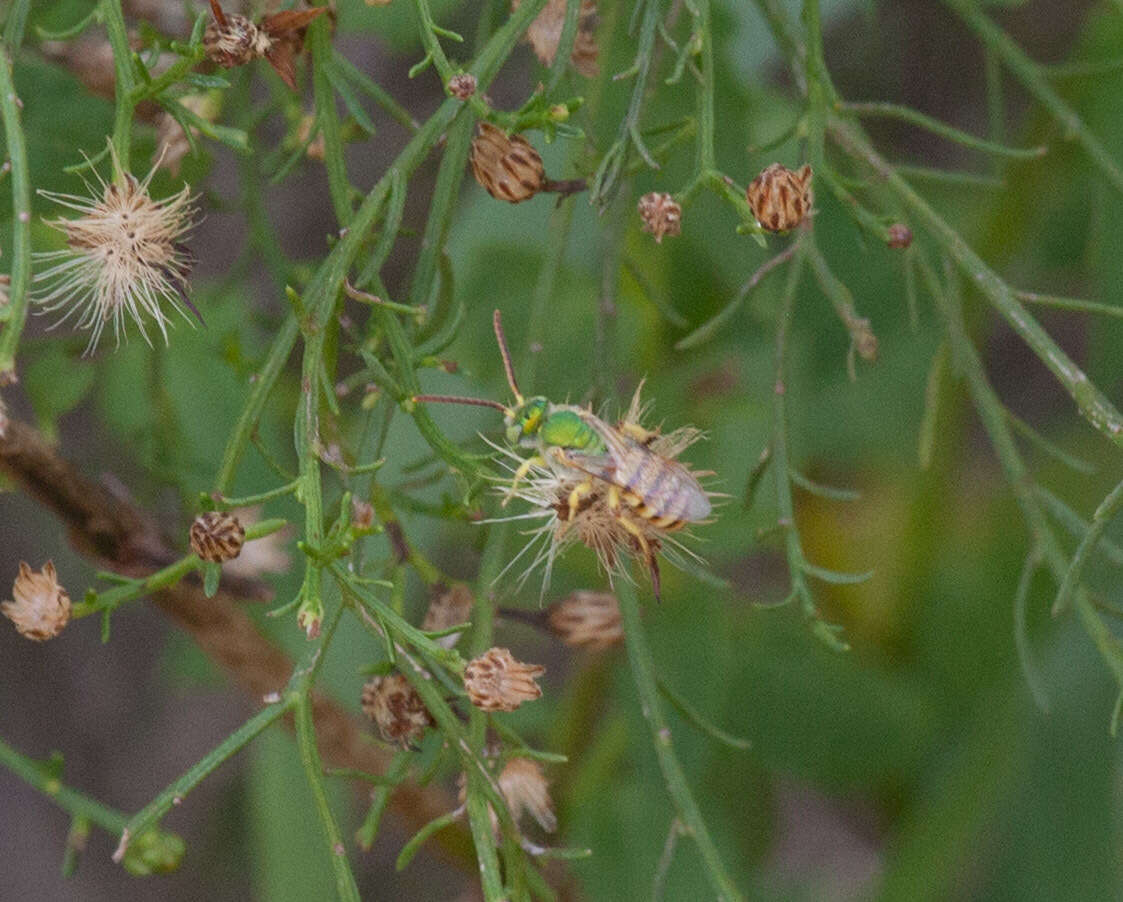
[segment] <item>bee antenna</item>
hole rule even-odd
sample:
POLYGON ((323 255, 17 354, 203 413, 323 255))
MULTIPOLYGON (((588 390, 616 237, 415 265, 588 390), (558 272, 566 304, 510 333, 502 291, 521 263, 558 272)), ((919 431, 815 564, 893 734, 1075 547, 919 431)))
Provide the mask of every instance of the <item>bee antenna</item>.
POLYGON ((520 406, 525 400, 518 387, 509 350, 502 325, 500 310, 496 309, 493 315, 493 326, 503 361, 507 380, 517 402, 520 406))
POLYGON ((499 402, 486 399, 480 399, 457 396, 435 395, 416 395, 411 398, 415 402, 442 403, 457 404, 488 407, 496 409, 506 414, 511 412, 507 406, 499 402))
POLYGON ((223 11, 217 0, 210 0, 210 6, 215 19, 219 26, 226 27, 228 23, 223 11))

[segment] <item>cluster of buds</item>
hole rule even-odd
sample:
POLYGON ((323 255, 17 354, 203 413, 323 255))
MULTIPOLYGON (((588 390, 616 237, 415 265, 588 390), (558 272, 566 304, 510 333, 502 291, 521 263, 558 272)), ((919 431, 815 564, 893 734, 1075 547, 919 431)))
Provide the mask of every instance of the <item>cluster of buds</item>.
POLYGON ((449 94, 462 101, 466 101, 476 94, 478 83, 476 77, 469 73, 460 73, 450 77, 447 87, 449 94))
POLYGON ((801 224, 810 212, 814 199, 811 191, 812 169, 808 164, 794 172, 777 162, 767 167, 751 182, 746 191, 746 199, 758 224, 767 231, 782 232, 792 230, 801 224))
POLYGON ((197 517, 192 524, 189 533, 189 542, 191 550, 202 560, 214 563, 223 563, 238 557, 241 552, 245 539, 245 530, 236 516, 229 512, 209 511, 197 517))
POLYGON ((303 10, 285 10, 266 17, 256 24, 245 16, 225 13, 217 0, 209 0, 214 19, 205 29, 203 40, 204 48, 208 59, 222 68, 236 67, 260 58, 266 59, 286 84, 295 89, 295 59, 302 50, 304 33, 310 23, 326 11, 327 6, 303 10))
POLYGON ((33 571, 26 562, 20 561, 19 573, 13 584, 12 592, 14 600, 0 603, 0 611, 13 623, 20 634, 29 639, 43 641, 57 636, 67 624, 71 613, 71 601, 65 588, 59 583, 53 562, 48 561, 39 572, 33 571))
MULTIPOLYGON (((543 65, 551 66, 556 58, 566 15, 567 0, 550 0, 528 28, 526 34, 526 39, 543 65)), ((598 46, 596 40, 597 9, 595 0, 581 0, 578 16, 578 25, 570 61, 576 71, 584 77, 595 77, 597 73, 598 46)), ((521 0, 512 0, 512 13, 520 6, 521 0)))
POLYGON ((508 649, 495 647, 469 662, 463 674, 464 685, 472 705, 486 711, 514 711, 525 702, 538 699, 543 693, 534 680, 546 672, 544 667, 517 661, 508 649))
POLYGON ((637 206, 641 217, 643 231, 653 235, 657 243, 661 243, 664 236, 678 236, 681 232, 682 208, 669 193, 652 192, 642 196, 637 206))
POLYGON ((426 728, 433 725, 433 719, 417 692, 402 674, 397 673, 386 676, 374 677, 364 685, 361 698, 362 709, 378 728, 380 734, 385 741, 407 748, 415 746, 421 739, 426 728))
POLYGON ((547 178, 539 152, 525 138, 517 134, 509 136, 501 129, 487 122, 481 122, 471 146, 470 163, 475 180, 494 197, 513 204, 527 200, 541 192, 555 192, 565 195, 578 192, 587 188, 584 179, 555 182, 547 178))

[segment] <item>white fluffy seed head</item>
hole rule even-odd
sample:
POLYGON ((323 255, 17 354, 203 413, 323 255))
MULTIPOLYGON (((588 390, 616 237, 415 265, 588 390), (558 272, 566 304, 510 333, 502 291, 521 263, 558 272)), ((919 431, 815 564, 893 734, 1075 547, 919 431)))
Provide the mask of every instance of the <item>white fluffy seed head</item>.
POLYGON ((195 210, 188 186, 170 197, 155 201, 147 191, 158 162, 142 181, 123 171, 111 146, 113 173, 108 183, 95 173, 97 185, 85 184, 91 196, 83 197, 40 190, 41 195, 80 214, 76 217, 50 220, 46 223, 64 233, 68 242, 65 249, 35 254, 37 260, 51 264, 34 275, 32 299, 44 313, 66 310, 51 329, 76 316, 76 327, 91 330, 86 355, 95 350, 106 324, 111 322, 118 346, 129 317, 149 344, 148 321, 152 320, 167 343, 170 319, 164 308, 165 302, 187 319, 190 305, 185 296, 190 257, 182 241, 193 226, 195 210))

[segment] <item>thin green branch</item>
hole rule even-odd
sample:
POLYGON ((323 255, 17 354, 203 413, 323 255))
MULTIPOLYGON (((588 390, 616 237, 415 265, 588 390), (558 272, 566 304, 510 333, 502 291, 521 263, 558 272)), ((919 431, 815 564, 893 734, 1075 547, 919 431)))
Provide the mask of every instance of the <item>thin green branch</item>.
POLYGON ((1069 607, 1077 587, 1080 583, 1084 568, 1107 528, 1123 506, 1123 482, 1120 482, 1106 497, 1095 510, 1090 524, 1075 552, 1058 591, 1053 607, 1054 616, 1065 613, 1069 607))
POLYGON ((115 80, 115 101, 113 134, 112 141, 122 175, 129 172, 130 164, 131 134, 134 106, 132 99, 136 86, 131 49, 122 10, 121 0, 100 0, 100 17, 106 27, 107 37, 113 53, 115 80))
POLYGON ((955 12, 976 35, 982 43, 998 56, 1023 87, 1039 101, 1059 123, 1068 139, 1077 141, 1113 187, 1123 194, 1123 171, 1104 146, 1081 119, 1078 113, 1065 103, 1049 82, 1046 71, 1029 57, 1016 43, 983 12, 975 0, 944 0, 945 4, 955 12))
POLYGON ((977 137, 924 114, 910 107, 885 102, 841 102, 836 104, 836 109, 842 112, 852 113, 861 118, 891 118, 916 126, 965 147, 999 156, 1015 159, 1035 159, 1044 155, 1049 148, 1042 146, 1031 148, 1015 148, 977 137))
POLYGON ((30 180, 25 140, 20 117, 20 101, 16 94, 12 76, 12 62, 7 51, 0 52, 0 117, 3 121, 8 160, 12 182, 12 259, 7 304, 0 307, 0 387, 16 380, 16 354, 27 314, 31 271, 31 248, 30 239, 31 203, 30 180))
POLYGON ((704 862, 706 878, 720 899, 731 902, 744 898, 727 871, 699 810, 673 747, 670 729, 663 715, 654 663, 644 635, 639 605, 633 584, 628 579, 619 579, 615 587, 621 615, 630 667, 637 688, 644 717, 650 729, 657 758, 670 796, 685 832, 693 838, 704 862))

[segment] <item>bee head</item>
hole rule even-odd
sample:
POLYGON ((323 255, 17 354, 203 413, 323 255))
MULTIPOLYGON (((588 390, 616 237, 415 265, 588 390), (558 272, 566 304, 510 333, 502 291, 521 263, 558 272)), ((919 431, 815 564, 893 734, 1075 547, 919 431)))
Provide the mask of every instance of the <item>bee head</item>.
POLYGON ((506 438, 509 444, 517 446, 533 443, 533 438, 539 431, 544 421, 548 405, 547 398, 540 396, 524 400, 519 399, 519 403, 505 414, 506 438))

